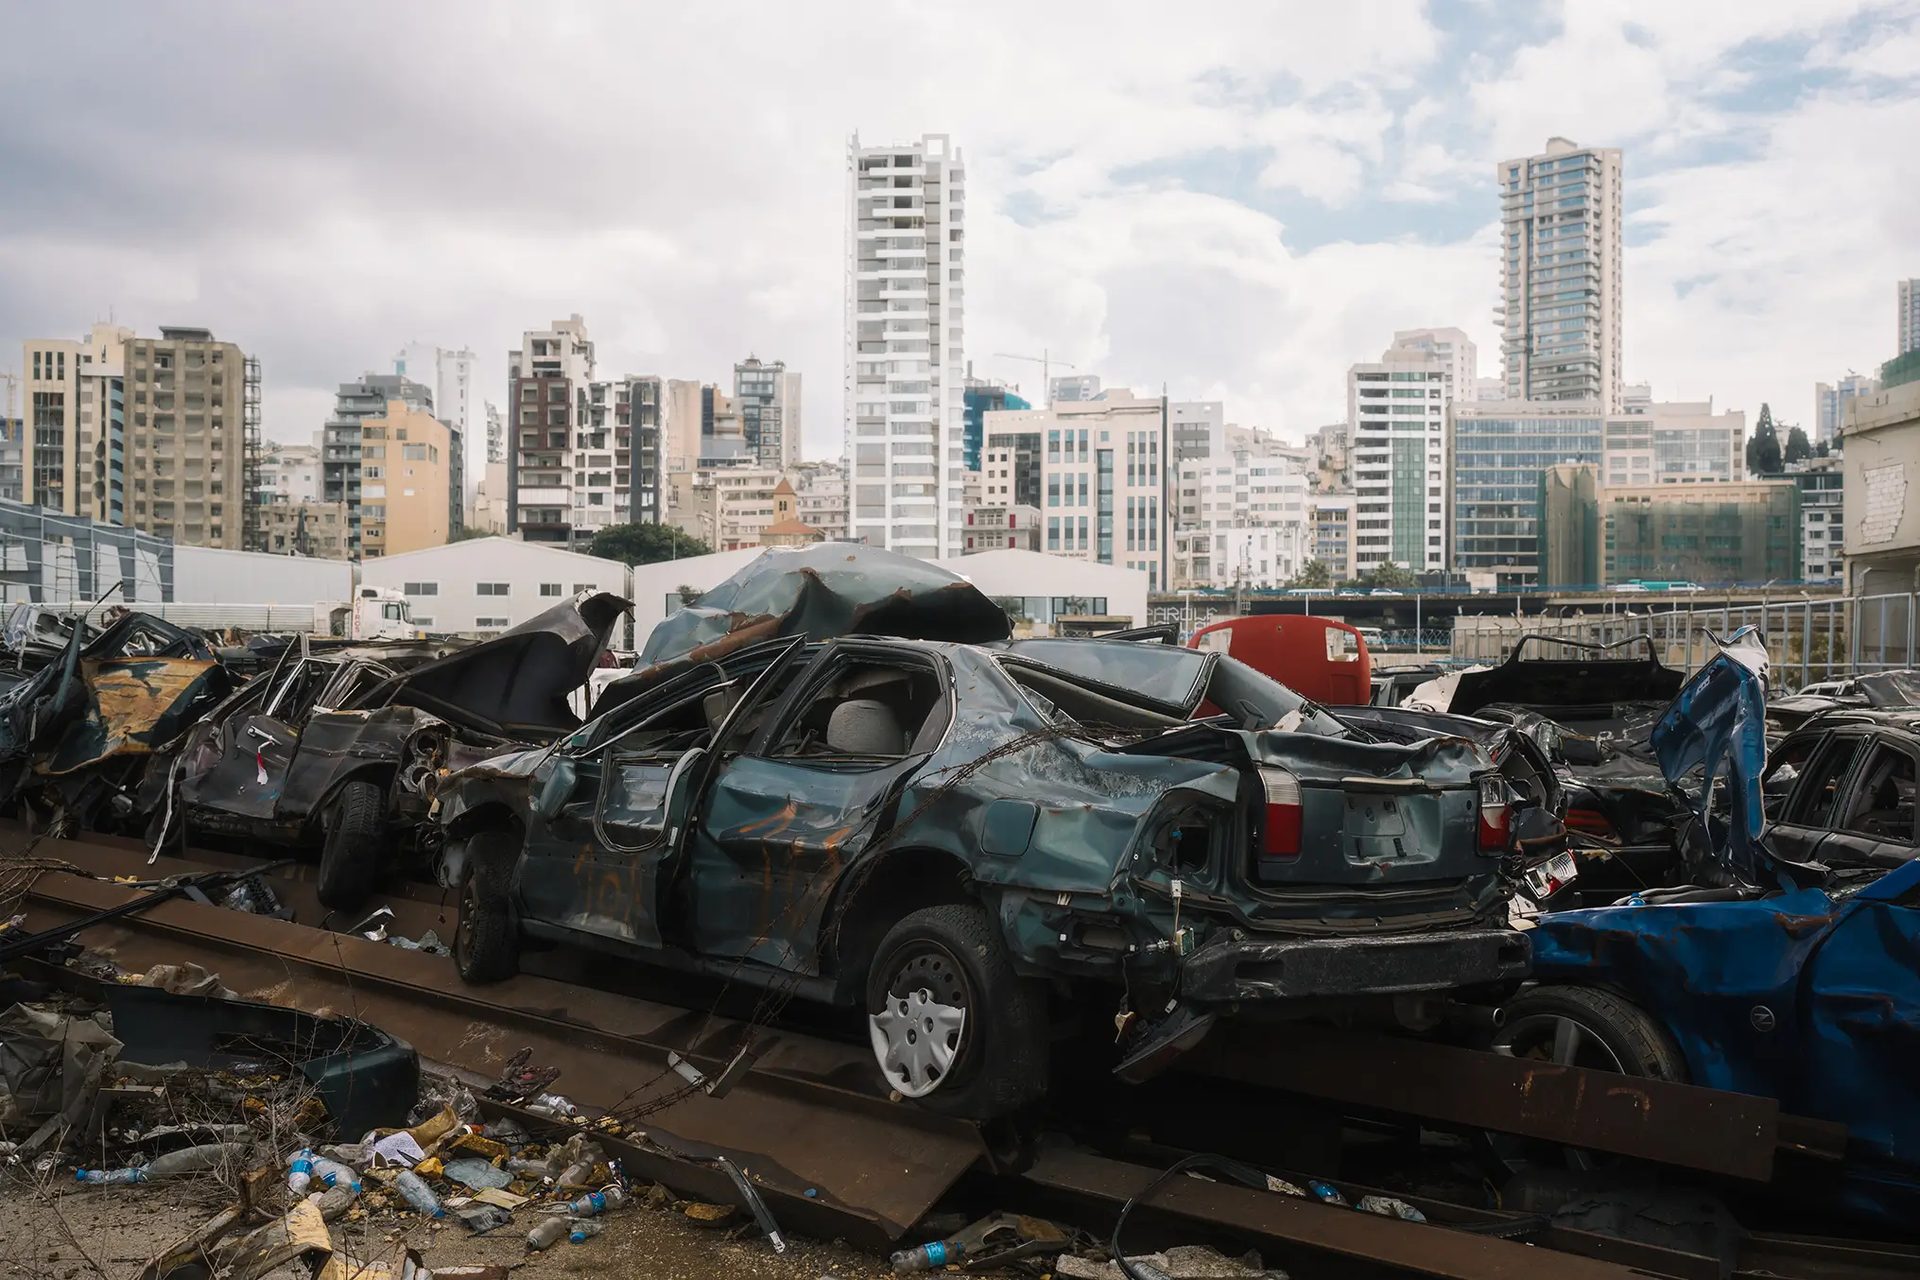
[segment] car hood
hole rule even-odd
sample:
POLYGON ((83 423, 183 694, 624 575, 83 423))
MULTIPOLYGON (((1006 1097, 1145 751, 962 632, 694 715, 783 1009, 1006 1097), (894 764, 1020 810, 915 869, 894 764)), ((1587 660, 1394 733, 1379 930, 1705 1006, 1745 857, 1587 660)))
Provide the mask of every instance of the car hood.
POLYGON ((1759 842, 1764 825, 1761 782, 1766 760, 1766 685, 1768 657, 1756 628, 1744 627, 1719 645, 1717 653, 1685 682, 1652 729, 1651 744, 1666 781, 1694 796, 1694 810, 1704 830, 1712 832, 1713 853, 1735 874, 1751 884, 1765 881, 1770 863, 1759 842), (1724 782, 1728 803, 1726 825, 1709 822, 1717 783, 1724 782))
POLYGON ((855 634, 973 643, 1007 639, 1011 628, 1005 612, 964 578, 923 560, 859 544, 827 543, 803 547, 770 549, 654 627, 639 657, 637 672, 668 662, 712 660, 749 643, 800 635, 815 642, 855 634))
POLYGON ((1533 633, 1518 638, 1511 655, 1496 668, 1461 673, 1446 711, 1469 716, 1492 704, 1512 704, 1544 710, 1564 706, 1616 704, 1638 702, 1663 703, 1675 697, 1683 683, 1682 673, 1663 665, 1653 656, 1650 639, 1643 636, 1606 646, 1579 644, 1533 633), (1572 658, 1528 658, 1525 653, 1530 645, 1553 645, 1582 651, 1583 656, 1572 658), (1623 651, 1635 646, 1646 646, 1644 657, 1633 657, 1623 651))
POLYGON ((568 704, 568 696, 589 678, 620 618, 631 608, 631 602, 611 593, 585 591, 492 639, 405 672, 367 692, 343 710, 368 710, 391 706, 413 706, 455 723, 504 737, 543 736, 576 728, 581 723, 568 704))

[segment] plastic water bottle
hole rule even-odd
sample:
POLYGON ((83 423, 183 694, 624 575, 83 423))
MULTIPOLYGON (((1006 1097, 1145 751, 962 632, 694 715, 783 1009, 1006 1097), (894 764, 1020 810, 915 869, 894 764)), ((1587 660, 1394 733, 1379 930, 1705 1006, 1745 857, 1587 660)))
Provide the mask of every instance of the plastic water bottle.
POLYGON ((543 1221, 528 1234, 527 1241, 529 1247, 534 1250, 545 1250, 569 1234, 570 1220, 562 1216, 554 1216, 543 1221))
POLYGON ((598 1234, 603 1228, 604 1224, 600 1222, 591 1220, 582 1220, 572 1222, 568 1236, 569 1242, 577 1245, 598 1234))
POLYGON ((127 1167, 113 1170, 93 1170, 75 1169, 76 1181, 90 1185, 102 1186, 139 1184, 148 1181, 145 1167, 127 1167))
POLYGON ((244 1144, 224 1144, 217 1143, 192 1146, 169 1152, 154 1159, 145 1166, 146 1177, 154 1179, 217 1169, 230 1159, 237 1157, 244 1149, 244 1144))
POLYGON ((1325 1182, 1316 1180, 1308 1182, 1308 1190, 1316 1198, 1327 1204, 1343 1207, 1350 1207, 1349 1201, 1337 1188, 1325 1182))
POLYGON ((345 1185, 357 1193, 362 1189, 358 1174, 352 1169, 335 1161, 317 1156, 312 1162, 312 1177, 318 1179, 322 1186, 329 1188, 345 1185))
POLYGON ((582 1187, 589 1184, 596 1161, 589 1157, 580 1159, 569 1165, 555 1178, 555 1185, 563 1188, 572 1187, 582 1187))
POLYGON ((295 1195, 304 1195, 312 1179, 313 1169, 313 1156, 310 1150, 302 1149, 293 1156, 290 1162, 287 1183, 289 1191, 295 1195))
POLYGON ((964 1249, 956 1242, 942 1240, 931 1242, 892 1254, 890 1260, 893 1271, 897 1274, 907 1274, 935 1270, 960 1260, 964 1249))
POLYGON ((434 1193, 424 1180, 410 1170, 395 1177, 392 1185, 418 1212, 433 1218, 445 1217, 445 1212, 434 1193))
POLYGON ((628 1198, 624 1188, 614 1184, 601 1191, 593 1192, 569 1202, 565 1207, 567 1212, 575 1217, 586 1218, 623 1207, 628 1198))

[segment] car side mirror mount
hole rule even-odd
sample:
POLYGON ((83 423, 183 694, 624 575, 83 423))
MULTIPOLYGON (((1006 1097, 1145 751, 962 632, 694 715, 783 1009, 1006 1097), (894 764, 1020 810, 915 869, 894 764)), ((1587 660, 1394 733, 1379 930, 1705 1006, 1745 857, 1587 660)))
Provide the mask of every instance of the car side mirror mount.
POLYGON ((532 810, 543 820, 550 821, 556 817, 572 794, 578 779, 577 768, 573 760, 563 757, 553 757, 536 771, 532 810))

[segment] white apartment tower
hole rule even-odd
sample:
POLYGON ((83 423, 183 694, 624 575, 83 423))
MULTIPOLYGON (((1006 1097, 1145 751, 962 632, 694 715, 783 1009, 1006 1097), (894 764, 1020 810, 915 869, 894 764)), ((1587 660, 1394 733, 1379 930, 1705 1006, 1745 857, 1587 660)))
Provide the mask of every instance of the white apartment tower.
POLYGON ((864 147, 856 134, 848 148, 843 409, 846 459, 852 479, 850 534, 853 539, 928 559, 961 554, 964 525, 964 361, 963 357, 964 171, 961 154, 945 135, 930 134, 913 144, 864 147))
POLYGON ((394 357, 394 372, 428 388, 432 394, 434 416, 458 432, 463 442, 475 440, 472 397, 474 353, 468 349, 453 350, 416 342, 407 344, 394 357))
POLYGON ((1354 492, 1352 556, 1355 573, 1364 573, 1390 561, 1417 572, 1444 570, 1447 433, 1450 375, 1448 364, 1425 350, 1395 346, 1387 350, 1380 361, 1352 365, 1348 374, 1349 458, 1354 492))
POLYGON ((1897 327, 1898 355, 1903 355, 1920 348, 1920 278, 1909 278, 1897 281, 1898 322, 1897 327))
POLYGON ((1622 152, 1613 148, 1585 148, 1555 136, 1542 154, 1500 162, 1496 173, 1502 212, 1502 300, 1495 313, 1500 325, 1507 400, 1582 400, 1599 402, 1609 414, 1621 411, 1622 218, 1622 152))
POLYGON ((1477 348, 1464 331, 1451 327, 1399 330, 1394 333, 1393 346, 1398 349, 1417 351, 1432 357, 1441 363, 1447 375, 1447 398, 1449 402, 1477 400, 1479 387, 1477 348))

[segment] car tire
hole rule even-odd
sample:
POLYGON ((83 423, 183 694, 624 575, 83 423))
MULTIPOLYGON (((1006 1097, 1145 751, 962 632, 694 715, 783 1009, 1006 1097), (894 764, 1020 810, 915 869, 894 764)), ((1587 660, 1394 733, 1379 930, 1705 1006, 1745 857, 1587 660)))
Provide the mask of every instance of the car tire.
POLYGON ((511 895, 511 871, 519 850, 517 839, 509 833, 487 832, 470 837, 459 880, 459 907, 452 949, 456 968, 463 980, 474 985, 501 981, 517 973, 520 946, 511 895))
POLYGON ((880 941, 865 981, 868 1033, 879 1073, 888 1090, 935 1112, 983 1122, 1014 1113, 1045 1092, 1048 1062, 1044 989, 1016 974, 1006 946, 988 914, 979 906, 955 904, 918 909, 900 920, 880 941))
POLYGON ((360 906, 373 891, 381 866, 385 844, 385 803, 382 788, 369 780, 352 780, 342 786, 332 806, 318 870, 316 892, 320 903, 333 910, 351 910, 360 906))
MULTIPOLYGON (((1639 1077, 1685 1083, 1688 1075, 1684 1059, 1663 1027, 1638 1006, 1610 992, 1589 986, 1541 985, 1525 989, 1504 1007, 1502 1022, 1487 1047, 1508 1056, 1556 1062, 1639 1077)), ((1487 1131, 1478 1144, 1497 1176, 1510 1175, 1530 1166, 1555 1166, 1589 1173, 1619 1163, 1620 1157, 1487 1131)))
POLYGON ((1524 990, 1505 1006, 1503 1022, 1493 1037, 1493 1051, 1517 1057, 1530 1057, 1659 1080, 1686 1082, 1687 1074, 1684 1058, 1660 1024, 1637 1006, 1608 991, 1582 986, 1543 985, 1524 990))

